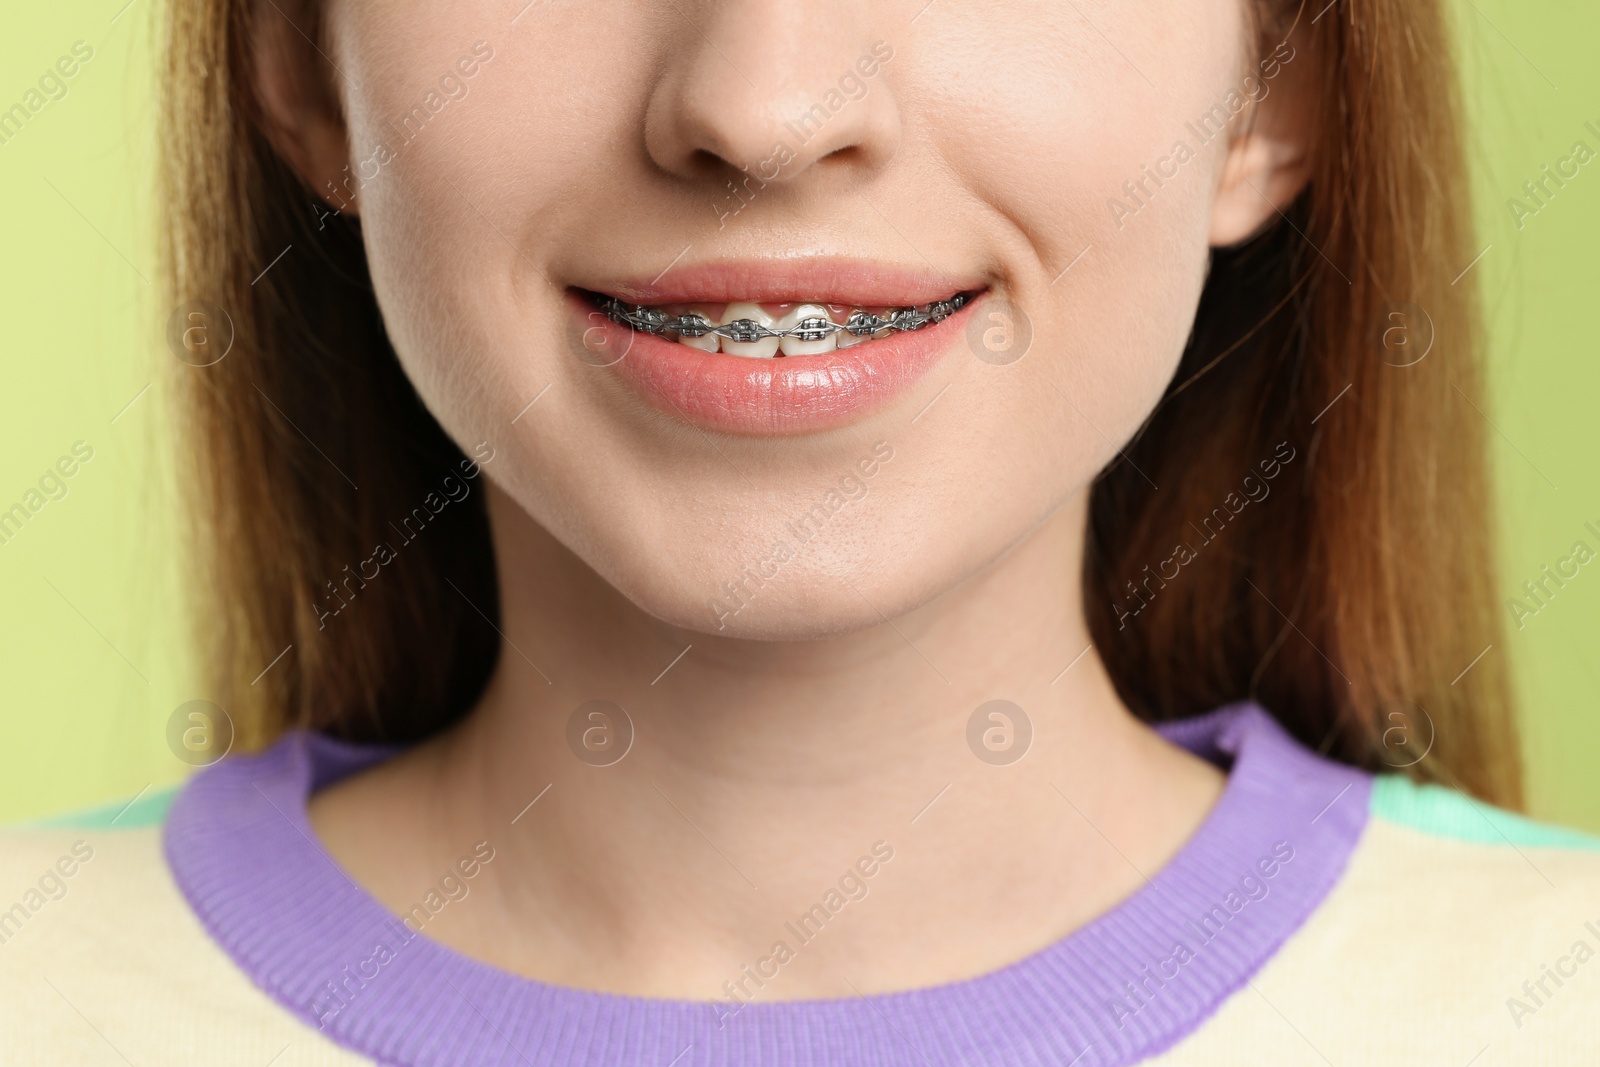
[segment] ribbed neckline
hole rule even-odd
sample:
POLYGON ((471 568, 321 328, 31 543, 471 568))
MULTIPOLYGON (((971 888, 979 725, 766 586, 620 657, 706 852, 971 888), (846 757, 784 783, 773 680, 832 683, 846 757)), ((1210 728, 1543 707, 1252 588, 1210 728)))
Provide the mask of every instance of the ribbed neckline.
POLYGON ((1115 1067, 1158 1053, 1194 1030, 1256 971, 1308 917, 1339 878, 1366 822, 1371 777, 1308 752, 1258 706, 1243 703, 1159 728, 1168 739, 1231 770, 1219 800, 1196 833, 1144 887, 1101 916, 1030 957, 973 979, 930 988, 825 1001, 754 1002, 729 1019, 710 1002, 637 998, 575 990, 518 977, 411 932, 344 872, 316 839, 306 815, 310 793, 393 754, 393 748, 353 746, 312 734, 294 733, 262 753, 226 760, 194 777, 175 802, 165 828, 165 852, 178 886, 203 924, 237 966, 274 999, 315 1028, 334 1042, 385 1063, 417 1067, 517 1064, 779 1067, 817 1064, 922 1067, 973 1064, 1115 1067), (343 983, 342 1007, 328 1013, 332 983, 343 983), (389 958, 372 963, 381 944, 389 958))

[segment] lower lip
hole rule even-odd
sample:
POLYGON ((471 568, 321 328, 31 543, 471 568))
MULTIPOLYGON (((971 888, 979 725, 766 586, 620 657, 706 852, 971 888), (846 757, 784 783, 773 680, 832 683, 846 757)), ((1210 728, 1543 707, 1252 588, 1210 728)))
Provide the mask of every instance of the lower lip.
POLYGON ((964 330, 967 318, 981 295, 939 323, 823 354, 762 359, 707 352, 612 322, 583 297, 569 293, 569 303, 579 319, 579 335, 604 342, 603 351, 627 353, 609 366, 653 406, 705 428, 742 435, 780 435, 813 432, 848 423, 884 406, 906 392, 934 366, 964 330))

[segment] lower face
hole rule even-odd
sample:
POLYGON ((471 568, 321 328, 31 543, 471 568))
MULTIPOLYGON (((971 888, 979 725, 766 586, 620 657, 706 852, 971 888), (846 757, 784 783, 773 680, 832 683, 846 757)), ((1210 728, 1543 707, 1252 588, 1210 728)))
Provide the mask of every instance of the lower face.
POLYGON ((465 449, 486 441, 496 450, 486 472, 505 496, 643 610, 676 625, 735 636, 790 640, 846 632, 922 605, 987 567, 1063 506, 1081 507, 1087 487, 1154 408, 1181 357, 1208 264, 1207 232, 1225 139, 1203 140, 1189 121, 1226 96, 1247 61, 1239 0, 1056 3, 964 0, 876 4, 624 0, 440 5, 333 5, 333 56, 344 74, 353 177, 375 287, 396 352, 432 412, 465 449), (1180 140, 1192 158, 1170 162, 1180 140))

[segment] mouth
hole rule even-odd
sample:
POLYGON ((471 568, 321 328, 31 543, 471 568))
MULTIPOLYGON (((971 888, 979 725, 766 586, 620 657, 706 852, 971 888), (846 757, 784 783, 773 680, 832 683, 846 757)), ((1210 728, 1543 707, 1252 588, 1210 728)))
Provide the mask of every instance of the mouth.
POLYGON ((658 305, 635 304, 602 293, 583 291, 583 296, 611 321, 637 332, 661 337, 700 351, 759 359, 817 356, 939 324, 965 307, 978 293, 967 290, 924 305, 866 307, 816 301, 777 302, 673 303, 658 305))
POLYGON ((960 345, 966 325, 988 288, 980 276, 898 267, 878 261, 819 257, 777 260, 717 261, 675 269, 647 282, 593 281, 567 289, 573 351, 585 364, 606 369, 654 409, 707 430, 750 436, 792 435, 824 430, 863 418, 914 392, 928 371, 960 345))

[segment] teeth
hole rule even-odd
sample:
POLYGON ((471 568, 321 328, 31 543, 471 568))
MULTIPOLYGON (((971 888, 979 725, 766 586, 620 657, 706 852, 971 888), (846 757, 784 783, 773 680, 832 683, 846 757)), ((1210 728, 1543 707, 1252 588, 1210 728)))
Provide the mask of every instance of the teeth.
MULTIPOLYGON (((719 337, 713 334, 707 334, 697 337, 678 335, 679 343, 710 353, 715 353, 720 351, 719 337)), ((701 307, 689 308, 686 314, 697 314, 703 317, 710 323, 715 324, 719 322, 718 316, 706 309, 701 307)))
MULTIPOLYGON (((778 354, 780 338, 775 337, 764 337, 751 342, 737 342, 725 337, 720 339, 722 353, 755 358, 772 358, 778 354)), ((726 307, 721 318, 721 324, 725 325, 741 319, 747 319, 769 328, 775 328, 775 318, 755 303, 731 303, 726 307)))
MULTIPOLYGON (((831 332, 816 340, 805 340, 798 337, 787 336, 780 339, 780 348, 784 356, 809 355, 830 352, 839 347, 839 339, 844 334, 831 332)), ((795 307, 778 319, 775 329, 790 330, 809 320, 831 321, 827 308, 816 304, 803 304, 795 307)))
POLYGON ((752 359, 823 354, 901 332, 912 331, 944 320, 971 301, 971 294, 963 293, 924 306, 868 307, 815 303, 762 305, 754 302, 696 305, 630 306, 617 299, 595 294, 595 303, 612 321, 707 352, 720 352, 752 359), (758 336, 770 330, 775 336, 758 336), (872 330, 868 335, 855 331, 872 330))

